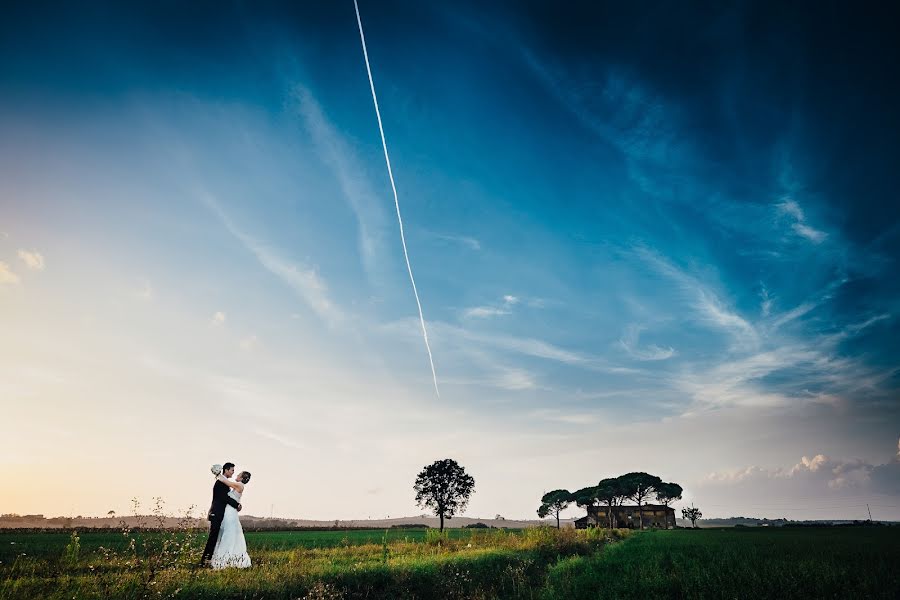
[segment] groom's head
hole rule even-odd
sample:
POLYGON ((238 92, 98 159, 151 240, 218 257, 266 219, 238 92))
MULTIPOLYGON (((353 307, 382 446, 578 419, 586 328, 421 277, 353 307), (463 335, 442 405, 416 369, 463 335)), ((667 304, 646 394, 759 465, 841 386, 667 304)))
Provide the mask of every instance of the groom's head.
POLYGON ((223 472, 222 470, 223 475, 227 478, 231 478, 234 474, 235 466, 233 463, 227 462, 223 466, 223 472))

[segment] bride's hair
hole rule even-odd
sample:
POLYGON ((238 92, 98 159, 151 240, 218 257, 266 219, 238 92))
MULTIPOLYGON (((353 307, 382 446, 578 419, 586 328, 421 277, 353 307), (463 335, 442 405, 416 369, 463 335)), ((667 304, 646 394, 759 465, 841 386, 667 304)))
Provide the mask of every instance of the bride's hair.
POLYGON ((247 484, 250 480, 252 474, 248 471, 243 471, 241 475, 241 480, 243 484, 247 484))

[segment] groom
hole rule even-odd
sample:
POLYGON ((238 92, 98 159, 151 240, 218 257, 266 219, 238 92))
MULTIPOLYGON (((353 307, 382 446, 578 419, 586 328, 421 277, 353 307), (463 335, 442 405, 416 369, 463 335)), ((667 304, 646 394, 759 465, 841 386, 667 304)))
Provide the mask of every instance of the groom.
MULTIPOLYGON (((217 480, 213 488, 213 496, 211 506, 208 513, 208 519, 210 523, 209 537, 207 542, 200 562, 200 566, 206 566, 209 562, 214 552, 225 511, 226 505, 230 505, 238 511, 242 510, 241 504, 228 495, 229 487, 225 484, 217 480)), ((223 466, 222 474, 227 478, 231 478, 234 473, 235 465, 227 461, 223 466)))

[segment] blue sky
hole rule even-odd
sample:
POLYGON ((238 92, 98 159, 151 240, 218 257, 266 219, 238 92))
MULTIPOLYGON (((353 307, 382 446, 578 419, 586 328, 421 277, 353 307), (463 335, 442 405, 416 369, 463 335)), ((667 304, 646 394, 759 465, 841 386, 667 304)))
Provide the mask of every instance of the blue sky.
POLYGON ((234 3, 19 7, 0 26, 0 311, 3 401, 25 493, 17 512, 100 514, 159 489, 178 507, 204 499, 206 463, 232 460, 254 472, 259 515, 274 503, 291 516, 337 518, 413 514, 411 483, 419 467, 445 455, 455 457, 477 477, 471 513, 530 517, 545 489, 580 487, 629 470, 647 470, 681 483, 707 516, 860 517, 867 500, 887 518, 900 518, 898 380, 898 181, 896 49, 877 13, 813 14, 783 7, 736 3, 713 11, 661 5, 647 11, 582 4, 507 3, 434 6, 406 2, 362 3, 360 8, 415 275, 442 397, 436 398, 405 263, 351 2, 251 6, 234 3), (57 494, 87 476, 90 491, 60 502, 57 494), (80 466, 60 476, 59 460, 80 466), (308 493, 327 487, 337 498, 308 493))

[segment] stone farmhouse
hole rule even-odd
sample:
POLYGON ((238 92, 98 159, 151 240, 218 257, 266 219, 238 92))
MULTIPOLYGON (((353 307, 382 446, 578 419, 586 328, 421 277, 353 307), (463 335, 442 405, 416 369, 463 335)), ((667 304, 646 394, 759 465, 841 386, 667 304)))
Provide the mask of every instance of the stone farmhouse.
MULTIPOLYGON (((675 510, 671 507, 655 504, 645 504, 640 508, 636 505, 628 505, 616 506, 612 508, 615 524, 618 528, 641 529, 641 511, 643 515, 643 528, 650 528, 674 529, 676 525, 675 510)), ((593 527, 609 527, 609 506, 587 506, 588 515, 575 521, 575 528, 582 529, 593 527)))

